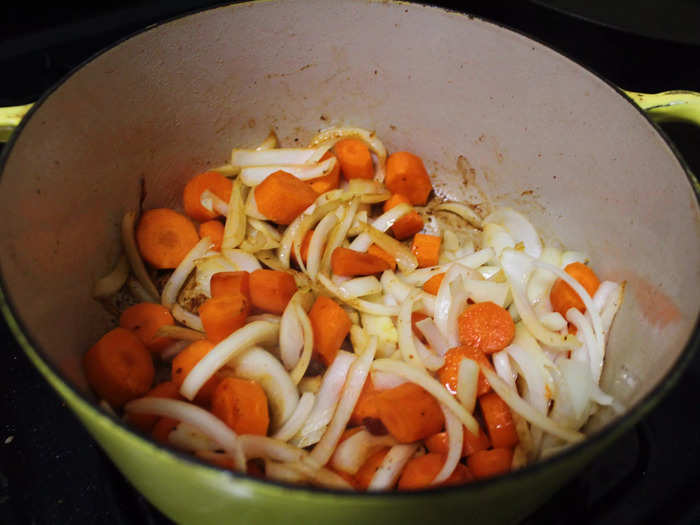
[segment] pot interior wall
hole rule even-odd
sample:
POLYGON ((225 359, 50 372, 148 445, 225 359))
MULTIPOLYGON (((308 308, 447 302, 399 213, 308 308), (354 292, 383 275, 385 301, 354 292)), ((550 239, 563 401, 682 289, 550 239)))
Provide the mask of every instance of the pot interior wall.
POLYGON ((254 146, 274 127, 285 145, 304 144, 315 131, 337 123, 375 129, 390 151, 406 148, 422 156, 434 177, 436 192, 457 199, 469 197, 467 182, 472 176, 494 202, 508 204, 526 213, 547 237, 588 253, 599 276, 628 282, 625 302, 613 331, 602 385, 627 405, 639 399, 669 370, 688 339, 698 315, 697 283, 700 269, 698 205, 681 165, 655 130, 636 109, 600 79, 543 46, 491 24, 434 8, 379 2, 354 1, 336 3, 277 1, 222 7, 153 28, 100 55, 60 85, 33 114, 14 143, 0 181, 0 261, 7 291, 18 315, 50 361, 86 392, 80 357, 113 320, 90 296, 91 284, 112 267, 119 253, 118 224, 124 211, 137 208, 142 179, 146 186, 145 207, 177 206, 185 181, 197 172, 226 161, 232 146, 254 146))

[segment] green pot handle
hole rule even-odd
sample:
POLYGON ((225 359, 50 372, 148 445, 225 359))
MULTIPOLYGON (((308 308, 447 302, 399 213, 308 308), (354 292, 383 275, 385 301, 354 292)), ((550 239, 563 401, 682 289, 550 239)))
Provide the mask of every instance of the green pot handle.
POLYGON ((651 118, 657 122, 684 122, 694 124, 700 126, 700 93, 696 92, 679 90, 652 94, 647 94, 628 91, 623 91, 631 100, 648 114, 651 118))

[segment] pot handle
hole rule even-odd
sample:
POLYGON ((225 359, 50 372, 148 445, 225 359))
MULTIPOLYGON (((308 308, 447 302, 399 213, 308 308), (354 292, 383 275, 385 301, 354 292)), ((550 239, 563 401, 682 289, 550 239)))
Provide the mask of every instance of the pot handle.
POLYGON ((7 141, 15 128, 17 127, 24 116, 34 104, 30 104, 0 108, 0 143, 3 143, 7 141))
POLYGON ((631 100, 648 114, 651 118, 657 122, 684 122, 694 124, 700 126, 700 93, 691 91, 676 90, 653 94, 640 93, 622 90, 631 100))

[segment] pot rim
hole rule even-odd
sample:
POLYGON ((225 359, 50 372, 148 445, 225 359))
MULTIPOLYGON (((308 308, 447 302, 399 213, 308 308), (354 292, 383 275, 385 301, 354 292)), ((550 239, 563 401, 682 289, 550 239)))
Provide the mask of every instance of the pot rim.
MULTIPOLYGON (((446 495, 460 492, 480 490, 525 478, 571 459, 582 450, 604 444, 618 437, 648 413, 677 383, 700 347, 700 315, 696 320, 689 340, 665 376, 642 398, 626 410, 624 414, 614 419, 582 440, 551 456, 504 475, 459 486, 438 487, 411 492, 353 492, 317 487, 309 487, 271 480, 264 480, 218 467, 189 454, 164 446, 141 431, 132 427, 102 408, 72 384, 47 356, 17 314, 3 274, 0 267, 0 309, 16 340, 24 352, 50 383, 52 374, 59 383, 51 385, 58 390, 59 384, 69 392, 59 392, 62 396, 71 395, 86 408, 91 417, 109 422, 153 447, 166 452, 176 459, 188 462, 193 468, 229 474, 234 482, 246 481, 258 487, 290 490, 289 495, 307 493, 337 497, 398 500, 417 496, 446 495)), ((414 7, 436 9, 514 33, 547 48, 601 80, 641 114, 669 148, 685 172, 696 199, 700 204, 700 190, 693 183, 695 177, 680 153, 664 131, 616 85, 558 48, 525 32, 497 21, 423 2, 408 2, 401 0, 388 0, 395 5, 410 4, 414 7)), ((3 148, 0 158, 0 180, 11 151, 26 124, 48 98, 79 70, 100 56, 134 37, 186 17, 211 10, 238 5, 251 5, 268 0, 251 0, 238 3, 224 2, 191 10, 149 25, 123 37, 86 58, 45 91, 27 113, 3 148)))

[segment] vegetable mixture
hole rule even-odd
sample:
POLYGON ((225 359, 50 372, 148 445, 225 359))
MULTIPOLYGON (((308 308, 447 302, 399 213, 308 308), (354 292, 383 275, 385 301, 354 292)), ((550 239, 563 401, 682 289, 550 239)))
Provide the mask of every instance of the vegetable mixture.
POLYGON ((119 326, 105 334, 83 357, 87 380, 102 402, 152 438, 224 468, 278 481, 359 491, 414 490, 461 484, 508 473, 585 438, 580 429, 601 406, 619 407, 599 386, 607 335, 622 300, 624 284, 598 280, 583 254, 543 242, 530 221, 513 209, 442 201, 432 195, 432 182, 421 158, 407 151, 388 153, 375 134, 358 128, 334 128, 319 133, 306 148, 280 148, 274 132, 256 149, 233 149, 230 164, 194 176, 183 189, 183 212, 165 208, 126 213, 121 226, 124 252, 114 270, 95 285, 95 296, 119 314, 119 326))

